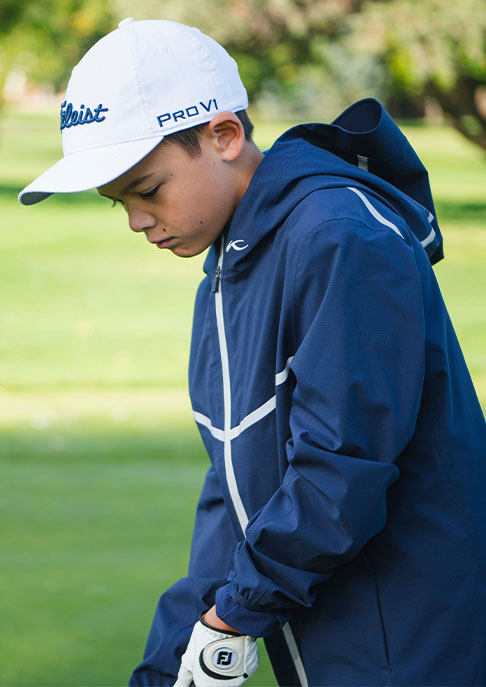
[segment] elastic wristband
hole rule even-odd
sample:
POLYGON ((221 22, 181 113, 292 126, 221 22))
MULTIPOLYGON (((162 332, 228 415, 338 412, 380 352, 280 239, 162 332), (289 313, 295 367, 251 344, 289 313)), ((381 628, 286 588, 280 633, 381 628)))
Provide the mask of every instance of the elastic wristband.
POLYGON ((217 632, 237 637, 244 636, 244 634, 242 633, 236 632, 229 630, 224 630, 220 628, 218 628, 206 622, 203 618, 203 615, 208 611, 203 611, 200 616, 200 620, 201 624, 210 629, 217 632))

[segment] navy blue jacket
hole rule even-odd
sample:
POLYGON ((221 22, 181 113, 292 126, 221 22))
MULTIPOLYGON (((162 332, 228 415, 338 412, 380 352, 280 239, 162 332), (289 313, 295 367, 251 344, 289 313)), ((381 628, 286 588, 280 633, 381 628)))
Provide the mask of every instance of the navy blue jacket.
POLYGON ((161 597, 142 663, 133 674, 131 685, 172 685, 190 632, 201 611, 216 602, 218 616, 244 633, 264 637, 280 685, 486 685, 485 527, 486 424, 431 266, 443 253, 426 172, 407 141, 378 102, 366 99, 349 108, 333 125, 304 125, 287 131, 267 153, 222 237, 209 251, 196 301, 190 365, 190 389, 194 414, 211 461, 197 511, 189 573, 161 597))

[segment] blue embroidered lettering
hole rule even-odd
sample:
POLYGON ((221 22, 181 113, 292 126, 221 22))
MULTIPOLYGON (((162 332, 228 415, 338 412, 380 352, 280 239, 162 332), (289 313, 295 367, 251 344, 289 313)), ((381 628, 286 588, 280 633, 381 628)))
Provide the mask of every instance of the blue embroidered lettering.
POLYGON ((78 118, 78 124, 83 125, 87 123, 90 123, 90 118, 88 117, 88 113, 91 113, 91 121, 93 118, 93 116, 90 109, 88 108, 84 111, 85 105, 83 104, 80 105, 80 110, 78 118))
POLYGON ((160 115, 157 118, 160 127, 163 127, 164 123, 170 120, 172 118, 171 117, 170 113, 164 113, 166 114, 160 115))
POLYGON ((166 123, 172 120, 174 123, 181 119, 184 119, 196 116, 200 114, 199 105, 207 112, 211 112, 212 109, 219 109, 216 99, 212 98, 206 103, 200 101, 198 105, 193 105, 186 108, 175 111, 171 113, 167 112, 157 116, 157 120, 160 127, 163 128, 166 123))
POLYGON ((94 116, 90 108, 87 108, 85 114, 85 118, 83 123, 90 123, 94 121, 95 121, 94 116))
POLYGON ((94 111, 95 113, 94 121, 99 122, 103 122, 106 118, 105 116, 99 117, 100 113, 108 111, 108 108, 103 108, 102 104, 100 103, 94 111))
POLYGON ((209 101, 207 105, 200 101, 200 105, 208 112, 210 112, 212 107, 212 103, 214 103, 216 109, 218 109, 216 99, 213 99, 209 101))
POLYGON ((61 132, 66 125, 65 120, 66 122, 66 118, 65 111, 63 111, 63 109, 66 105, 66 101, 65 101, 61 104, 60 119, 60 126, 61 132))
POLYGON ((79 111, 73 109, 72 103, 68 103, 65 100, 61 105, 60 124, 61 131, 66 128, 73 126, 81 125, 96 122, 102 122, 107 118, 101 115, 102 112, 107 112, 110 108, 104 108, 101 102, 94 110, 94 112, 89 108, 84 109, 85 105, 81 103, 79 111))
POLYGON ((61 106, 61 132, 65 128, 72 126, 69 122, 71 116, 72 110, 72 103, 68 103, 66 107, 66 101, 64 101, 61 106), (64 112, 63 110, 64 106, 66 108, 64 112))

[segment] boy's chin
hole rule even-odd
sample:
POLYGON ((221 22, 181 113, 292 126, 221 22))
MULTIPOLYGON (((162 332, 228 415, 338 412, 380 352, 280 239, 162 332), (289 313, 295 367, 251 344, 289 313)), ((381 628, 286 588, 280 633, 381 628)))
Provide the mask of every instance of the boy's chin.
POLYGON ((178 257, 187 258, 194 257, 204 252, 209 246, 203 246, 195 247, 179 246, 175 246, 169 249, 172 253, 178 257))

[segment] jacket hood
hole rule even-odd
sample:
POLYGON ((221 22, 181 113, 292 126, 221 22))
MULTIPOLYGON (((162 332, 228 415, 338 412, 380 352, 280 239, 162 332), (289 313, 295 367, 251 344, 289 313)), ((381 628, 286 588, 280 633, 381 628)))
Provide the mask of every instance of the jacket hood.
MULTIPOLYGON (((299 202, 307 195, 319 189, 339 188, 350 184, 364 191, 376 193, 401 215, 422 244, 432 264, 443 258, 442 238, 437 222, 427 172, 411 145, 382 105, 374 99, 364 99, 346 109, 332 124, 308 124, 295 126, 283 134, 265 155, 225 232, 227 242, 243 240, 248 249, 243 251, 230 251, 225 257, 225 270, 227 274, 241 267, 261 239, 280 225, 299 202), (236 235, 242 224, 249 228, 244 237, 236 235)), ((208 257, 205 271, 212 271, 215 257, 213 248, 208 257)))

